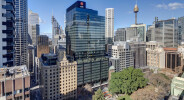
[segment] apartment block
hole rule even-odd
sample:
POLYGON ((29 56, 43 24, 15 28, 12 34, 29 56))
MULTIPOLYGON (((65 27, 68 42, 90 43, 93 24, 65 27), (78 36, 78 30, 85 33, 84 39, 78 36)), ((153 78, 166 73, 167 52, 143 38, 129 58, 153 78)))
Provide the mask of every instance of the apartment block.
POLYGON ((119 60, 119 64, 120 62, 119 67, 120 68, 116 68, 117 70, 115 71, 120 71, 124 69, 125 68, 131 67, 135 65, 134 64, 133 52, 130 48, 130 46, 128 42, 115 42, 113 46, 112 44, 112 57, 114 58, 118 58, 119 60))

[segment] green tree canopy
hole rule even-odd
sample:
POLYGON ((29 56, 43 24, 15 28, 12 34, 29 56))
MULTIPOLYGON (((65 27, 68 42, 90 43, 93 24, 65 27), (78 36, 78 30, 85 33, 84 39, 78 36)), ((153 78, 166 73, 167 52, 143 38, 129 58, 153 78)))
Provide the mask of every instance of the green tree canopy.
POLYGON ((132 100, 129 95, 123 95, 125 96, 118 97, 118 100, 132 100))
POLYGON ((112 73, 111 79, 110 81, 109 88, 110 92, 114 94, 114 93, 119 94, 123 93, 124 94, 130 94, 135 91, 146 86, 148 81, 148 80, 144 78, 144 75, 141 69, 135 69, 132 67, 128 67, 130 68, 127 68, 120 72, 112 73))
POLYGON ((104 95, 101 89, 98 89, 95 93, 95 95, 93 95, 93 100, 105 100, 104 95))

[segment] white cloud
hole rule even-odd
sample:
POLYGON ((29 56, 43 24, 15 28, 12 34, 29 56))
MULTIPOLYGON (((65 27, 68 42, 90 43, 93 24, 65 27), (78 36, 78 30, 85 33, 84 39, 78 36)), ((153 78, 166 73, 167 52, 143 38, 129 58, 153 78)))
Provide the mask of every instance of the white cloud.
POLYGON ((174 10, 184 8, 184 3, 183 3, 173 2, 175 3, 163 4, 159 4, 155 6, 158 8, 169 9, 174 10))

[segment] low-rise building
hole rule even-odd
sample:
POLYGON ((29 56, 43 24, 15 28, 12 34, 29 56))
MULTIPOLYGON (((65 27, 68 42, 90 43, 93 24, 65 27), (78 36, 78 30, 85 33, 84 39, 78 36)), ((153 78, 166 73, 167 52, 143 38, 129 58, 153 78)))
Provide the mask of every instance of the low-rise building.
POLYGON ((181 53, 179 53, 177 48, 163 48, 165 52, 165 61, 166 67, 164 68, 171 70, 175 72, 180 73, 182 72, 183 64, 183 62, 181 58, 181 53))
POLYGON ((22 65, 24 66, 17 66, 6 68, 0 68, 0 100, 30 100, 30 75, 27 69, 26 65, 22 65))

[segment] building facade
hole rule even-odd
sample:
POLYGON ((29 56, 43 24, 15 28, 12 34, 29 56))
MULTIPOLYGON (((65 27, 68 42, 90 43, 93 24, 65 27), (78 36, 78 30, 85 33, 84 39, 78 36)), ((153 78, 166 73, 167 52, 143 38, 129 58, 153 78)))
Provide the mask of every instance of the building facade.
POLYGON ((43 86, 42 91, 43 99, 46 100, 66 100, 70 99, 74 100, 77 99, 77 62, 69 62, 64 54, 63 60, 58 62, 56 55, 50 54, 46 54, 45 56, 44 54, 40 60, 41 79, 41 83, 44 87, 43 86))
POLYGON ((30 73, 34 73, 35 69, 35 57, 36 53, 35 50, 36 52, 36 47, 32 45, 28 45, 28 65, 27 63, 28 70, 30 73))
POLYGON ((163 69, 162 68, 164 69, 165 67, 165 52, 163 48, 162 49, 163 45, 160 45, 162 44, 155 41, 149 41, 151 42, 147 42, 146 44, 147 58, 146 56, 147 60, 147 66, 150 67, 155 67, 163 69))
POLYGON ((27 54, 28 38, 27 40, 28 36, 28 7, 27 0, 15 0, 15 28, 16 26, 15 33, 16 33, 15 36, 15 56, 14 61, 15 59, 15 65, 19 66, 20 65, 26 65, 27 63, 27 54))
POLYGON ((177 24, 177 20, 175 19, 169 19, 167 20, 156 20, 154 24, 155 28, 153 34, 151 36, 151 41, 156 41, 162 43, 163 43, 164 47, 177 47, 178 45, 178 39, 177 24))
POLYGON ((1 0, 0 3, 0 16, 1 14, 0 19, 0 68, 3 67, 7 66, 10 67, 14 65, 14 42, 15 26, 14 28, 15 24, 14 22, 15 20, 15 14, 14 16, 15 11, 14 9, 15 1, 13 0, 10 1, 6 0, 1 0))
POLYGON ((98 15, 98 11, 86 8, 86 3, 82 1, 78 1, 75 3, 67 9, 66 18, 66 46, 67 44, 66 50, 68 55, 73 56, 75 61, 77 61, 77 66, 78 72, 77 70, 78 80, 78 85, 83 85, 87 83, 94 83, 109 79, 108 78, 108 68, 109 70, 108 63, 108 58, 105 57, 105 18, 104 16, 100 16, 98 15))
POLYGON ((147 29, 146 24, 135 24, 130 26, 133 27, 137 28, 137 35, 140 41, 146 42, 146 33, 147 29))
POLYGON ((37 36, 40 35, 39 22, 39 15, 38 14, 33 12, 30 10, 29 9, 28 18, 28 29, 29 35, 31 39, 31 44, 29 41, 29 44, 36 45, 37 41, 37 36))
POLYGON ((61 40, 59 39, 63 36, 61 36, 63 33, 62 27, 60 26, 58 22, 54 16, 52 16, 52 45, 58 45, 58 40, 61 40))
POLYGON ((106 8, 105 24, 105 32, 106 44, 112 44, 114 41, 114 8, 106 8))
POLYGON ((112 57, 115 58, 119 59, 119 68, 117 68, 114 66, 117 72, 120 71, 121 71, 126 68, 131 67, 135 66, 134 65, 133 51, 131 51, 130 46, 128 43, 129 42, 115 42, 113 46, 112 47, 112 57))
POLYGON ((42 54, 48 54, 50 50, 49 47, 49 40, 48 36, 44 35, 40 35, 36 38, 38 38, 37 41, 37 51, 36 49, 37 53, 36 55, 39 59, 40 58, 42 54))
POLYGON ((171 95, 173 98, 174 100, 174 98, 179 100, 179 99, 183 100, 182 99, 184 96, 184 91, 183 93, 184 89, 184 74, 180 77, 175 77, 172 79, 171 88, 171 95))
POLYGON ((139 42, 131 41, 133 42, 129 42, 130 48, 133 52, 134 62, 134 68, 139 68, 147 66, 146 65, 146 43, 144 42, 139 42))
POLYGON ((109 61, 110 65, 114 67, 115 69, 114 68, 115 72, 119 72, 121 70, 120 63, 120 59, 119 58, 115 58, 111 57, 110 59, 109 57, 109 61))
POLYGON ((178 43, 181 44, 181 42, 184 42, 184 17, 179 17, 178 20, 178 43))
POLYGON ((115 33, 115 41, 126 41, 126 29, 124 28, 118 28, 115 33))
POLYGON ((0 71, 0 100, 30 100, 30 76, 26 66, 24 65, 22 66, 16 66, 8 68, 1 68, 0 71))
POLYGON ((61 100, 73 99, 73 100, 77 99, 77 63, 76 61, 70 62, 67 60, 66 55, 64 52, 63 60, 61 61, 60 62, 60 66, 59 66, 61 70, 60 71, 61 75, 60 76, 60 93, 62 94, 62 98, 61 100))
POLYGON ((133 39, 131 38, 136 38, 137 36, 137 28, 135 27, 129 27, 124 29, 126 29, 126 32, 125 37, 126 41, 129 40, 133 39))
POLYGON ((165 68, 172 71, 179 73, 181 73, 183 69, 183 61, 181 57, 182 57, 181 53, 179 53, 177 48, 164 48, 165 54, 165 61, 166 67, 165 68))

